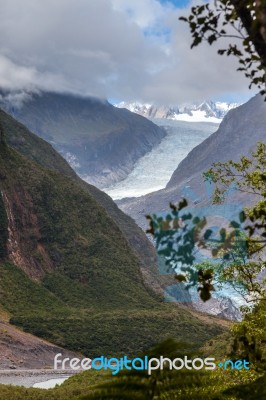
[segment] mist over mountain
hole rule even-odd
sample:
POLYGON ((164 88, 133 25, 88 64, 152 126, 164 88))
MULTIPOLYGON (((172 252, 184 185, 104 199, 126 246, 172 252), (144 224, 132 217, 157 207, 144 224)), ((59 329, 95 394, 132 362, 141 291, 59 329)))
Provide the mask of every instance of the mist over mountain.
POLYGON ((2 92, 0 98, 0 107, 17 119, 38 135, 52 144, 55 149, 59 151, 80 176, 88 182, 100 187, 108 186, 125 178, 133 168, 137 160, 151 150, 167 134, 164 130, 145 118, 124 109, 118 109, 105 100, 89 97, 84 97, 67 94, 60 94, 44 92, 35 93, 15 92, 2 92))
POLYGON ((219 123, 227 113, 230 110, 240 105, 236 103, 217 102, 209 101, 205 101, 202 103, 194 104, 190 104, 179 106, 168 107, 164 106, 158 106, 150 104, 145 104, 137 102, 128 103, 126 102, 121 102, 115 105, 120 108, 125 108, 135 113, 151 119, 167 119, 184 121, 195 122, 215 122, 219 123))

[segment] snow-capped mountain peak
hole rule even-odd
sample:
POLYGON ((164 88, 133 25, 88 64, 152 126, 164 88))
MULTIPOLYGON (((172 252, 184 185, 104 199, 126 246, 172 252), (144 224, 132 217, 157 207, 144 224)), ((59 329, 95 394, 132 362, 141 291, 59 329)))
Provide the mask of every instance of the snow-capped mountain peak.
POLYGON ((235 103, 217 102, 209 101, 205 101, 198 104, 189 104, 178 106, 169 107, 163 106, 158 106, 147 103, 131 102, 128 103, 124 102, 115 105, 116 107, 121 108, 125 108, 132 112, 136 113, 148 118, 153 119, 159 118, 195 122, 209 122, 220 123, 221 121, 228 111, 239 106, 240 104, 235 103))

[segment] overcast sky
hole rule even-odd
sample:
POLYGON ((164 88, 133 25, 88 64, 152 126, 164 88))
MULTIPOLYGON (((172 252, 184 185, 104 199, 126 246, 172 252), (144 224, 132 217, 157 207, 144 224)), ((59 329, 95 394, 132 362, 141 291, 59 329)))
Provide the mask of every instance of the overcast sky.
POLYGON ((142 101, 167 105, 180 104, 208 99, 235 100, 245 100, 253 94, 247 90, 248 83, 241 73, 235 71, 237 62, 230 58, 218 56, 214 47, 206 44, 190 51, 191 38, 187 24, 178 20, 179 15, 185 15, 191 2, 184 0, 7 0, 0 0, 0 86, 9 89, 41 89, 59 91, 67 91, 121 101, 142 101))

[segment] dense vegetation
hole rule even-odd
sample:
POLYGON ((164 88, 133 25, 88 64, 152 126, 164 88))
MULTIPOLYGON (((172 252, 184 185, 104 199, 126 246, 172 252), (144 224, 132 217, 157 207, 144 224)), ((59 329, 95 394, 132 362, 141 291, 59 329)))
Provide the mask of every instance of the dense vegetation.
POLYGON ((11 228, 19 245, 13 258, 20 260, 18 265, 8 262, 1 263, 0 270, 1 278, 0 282, 1 294, 0 301, 4 308, 11 313, 11 322, 38 336, 45 338, 57 344, 94 356, 99 355, 132 354, 168 337, 183 337, 197 345, 222 331, 220 325, 203 323, 189 312, 175 306, 164 304, 158 296, 144 286, 142 279, 139 260, 128 244, 118 227, 87 191, 82 189, 80 185, 58 173, 47 170, 28 160, 7 146, 0 149, 0 170, 6 177, 0 184, 9 202, 12 214, 11 228))
MULTIPOLYGON (((59 274, 57 282, 61 284, 56 292, 57 296, 54 296, 53 290, 49 291, 39 283, 33 282, 18 268, 10 264, 2 264, 0 268, 1 288, 1 303, 13 316, 10 321, 21 326, 28 331, 69 348, 82 351, 89 356, 123 354, 135 354, 140 349, 148 348, 150 344, 169 336, 186 338, 198 345, 210 337, 220 332, 220 328, 215 325, 206 330, 206 325, 185 311, 172 306, 154 301, 140 307, 136 306, 127 310, 123 304, 111 308, 107 301, 112 302, 112 298, 106 297, 106 304, 110 309, 102 309, 97 304, 97 300, 90 302, 86 305, 86 293, 80 293, 71 281, 64 281, 59 274), (71 306, 71 298, 75 300, 71 306)), ((84 289, 89 294, 90 289, 87 285, 84 289)), ((122 295, 123 290, 119 290, 122 295)))
POLYGON ((0 116, 1 124, 5 133, 5 138, 8 145, 30 160, 35 162, 45 168, 58 172, 70 178, 80 186, 83 190, 87 191, 96 202, 104 208, 108 215, 116 224, 122 232, 132 249, 145 269, 146 277, 152 276, 152 283, 157 282, 165 281, 165 278, 158 274, 158 269, 156 263, 156 253, 153 246, 147 238, 143 231, 136 224, 132 219, 121 211, 108 195, 91 185, 80 179, 65 160, 54 150, 50 144, 29 131, 26 127, 0 109, 0 116))
MULTIPOLYGON (((253 399, 264 400, 266 395, 266 377, 264 372, 257 372, 253 369, 247 370, 216 369, 212 371, 189 371, 185 369, 180 371, 165 370, 155 370, 150 376, 144 371, 121 371, 114 377, 109 371, 88 371, 77 375, 67 380, 63 385, 50 390, 30 389, 0 385, 0 400, 26 399, 47 400, 102 400, 106 399, 133 400, 137 399, 142 400, 172 400, 176 399, 187 400, 249 400, 253 399)), ((162 354, 171 359, 184 356, 184 354, 193 356, 187 344, 167 341, 158 345, 148 353, 150 357, 156 357, 162 354)))

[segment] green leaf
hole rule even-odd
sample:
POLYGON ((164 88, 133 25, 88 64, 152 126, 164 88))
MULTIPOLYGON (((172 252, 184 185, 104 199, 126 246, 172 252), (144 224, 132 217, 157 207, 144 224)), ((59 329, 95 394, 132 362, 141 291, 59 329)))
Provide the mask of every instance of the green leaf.
POLYGON ((201 300, 205 301, 204 302, 208 301, 211 297, 211 294, 209 290, 205 288, 201 288, 200 291, 200 296, 201 300))
POLYGON ((240 227, 240 224, 235 221, 231 221, 230 224, 230 226, 236 229, 240 227))
POLYGON ((246 219, 246 216, 244 212, 245 211, 241 211, 239 214, 239 219, 242 224, 246 219))
POLYGON ((213 232, 211 229, 207 229, 204 234, 204 239, 207 240, 210 238, 213 232))
POLYGON ((187 280, 185 276, 181 274, 177 274, 179 275, 175 275, 175 279, 179 281, 180 282, 185 282, 187 280))
POLYGON ((216 36, 217 35, 214 34, 210 35, 207 39, 207 40, 210 45, 217 40, 216 36))

